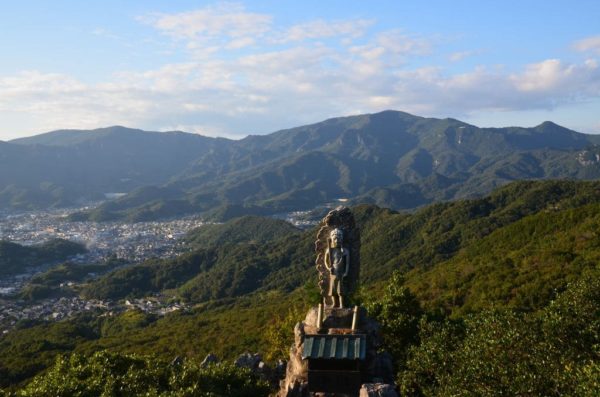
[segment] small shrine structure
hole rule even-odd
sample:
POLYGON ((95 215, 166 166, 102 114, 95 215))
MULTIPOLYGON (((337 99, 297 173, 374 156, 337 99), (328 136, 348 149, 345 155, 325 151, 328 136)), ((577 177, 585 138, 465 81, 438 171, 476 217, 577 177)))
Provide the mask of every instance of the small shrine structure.
POLYGON ((279 397, 314 396, 341 397, 396 396, 393 383, 392 361, 389 354, 378 352, 381 343, 378 324, 367 316, 366 310, 358 306, 347 307, 357 287, 360 270, 360 232, 356 226, 352 212, 346 207, 338 207, 327 214, 321 222, 315 243, 316 265, 322 302, 309 310, 303 322, 297 323, 294 329, 295 338, 287 365, 285 378, 280 385, 279 397))

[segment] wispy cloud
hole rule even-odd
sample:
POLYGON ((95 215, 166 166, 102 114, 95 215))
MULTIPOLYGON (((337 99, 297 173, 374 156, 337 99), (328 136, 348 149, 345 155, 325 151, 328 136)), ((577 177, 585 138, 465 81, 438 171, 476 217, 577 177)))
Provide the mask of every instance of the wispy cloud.
POLYGON ((253 44, 257 37, 261 36, 271 29, 272 21, 272 15, 248 12, 242 4, 236 3, 221 3, 219 4, 192 11, 173 14, 151 14, 137 18, 141 21, 154 27, 164 34, 176 39, 187 41, 189 49, 196 49, 202 47, 234 48, 239 48, 253 44))
POLYGON ((577 50, 581 52, 591 52, 600 55, 600 35, 596 35, 598 36, 593 36, 582 39, 573 43, 573 47, 577 50))
POLYGON ((449 55, 448 59, 452 62, 458 62, 462 60, 472 56, 475 55, 476 51, 458 51, 460 52, 455 52, 449 55))
POLYGON ((91 31, 92 34, 96 36, 112 39, 116 40, 120 40, 120 37, 109 30, 104 28, 96 28, 91 31))
POLYGON ((368 28, 372 26, 375 22, 374 20, 363 19, 359 19, 344 21, 329 21, 321 19, 295 25, 289 28, 282 33, 276 35, 273 41, 283 43, 307 40, 308 39, 321 39, 334 37, 357 38, 364 36, 368 28))

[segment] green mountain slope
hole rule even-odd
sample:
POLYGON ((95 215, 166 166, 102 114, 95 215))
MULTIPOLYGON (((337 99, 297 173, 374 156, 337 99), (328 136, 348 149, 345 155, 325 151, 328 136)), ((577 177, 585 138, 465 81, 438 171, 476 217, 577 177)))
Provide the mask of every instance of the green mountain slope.
POLYGON ((95 210, 77 215, 79 219, 105 220, 119 218, 135 221, 175 216, 185 213, 202 212, 211 217, 225 219, 248 214, 263 215, 298 209, 307 209, 341 198, 354 198, 354 203, 371 203, 396 209, 413 208, 436 201, 485 195, 497 187, 516 180, 557 178, 592 179, 600 177, 600 150, 596 147, 597 137, 578 133, 548 122, 532 128, 480 128, 452 119, 423 118, 396 111, 385 111, 380 113, 337 118, 262 136, 251 136, 238 141, 209 138, 183 133, 153 133, 116 127, 91 131, 61 131, 9 142, 0 147, 0 186, 0 207, 26 208, 73 203, 82 199, 97 199, 107 192, 126 192, 128 196, 109 202, 95 210), (139 189, 151 185, 157 188, 139 189))
POLYGON ((301 231, 286 221, 252 216, 244 216, 223 224, 210 224, 204 225, 189 232, 186 236, 186 241, 194 247, 206 247, 245 242, 268 242, 289 235, 297 234, 301 231))
MULTIPOLYGON (((278 132, 264 137, 250 137, 240 141, 227 154, 211 152, 171 182, 170 186, 183 188, 187 202, 197 211, 207 211, 221 205, 238 205, 248 209, 248 213, 260 214, 309 208, 341 197, 354 198, 353 203, 370 203, 398 209, 412 208, 436 201, 483 195, 513 180, 555 178, 593 179, 600 176, 599 152, 589 137, 548 122, 534 128, 483 129, 450 119, 427 119, 400 112, 389 111, 376 114, 333 119, 321 123, 278 132), (211 168, 227 157, 224 165, 211 168)), ((120 214, 127 217, 136 209, 124 203, 117 208, 120 214)))
POLYGON ((600 241, 598 234, 600 223, 600 204, 594 203, 575 208, 561 209, 560 204, 526 217, 494 232, 464 249, 453 258, 410 280, 409 284, 421 299, 434 306, 441 306, 456 313, 477 311, 490 306, 487 300, 497 305, 529 310, 538 308, 556 296, 564 287, 566 282, 576 280, 585 269, 594 268, 600 261, 600 241))
POLYGON ((222 139, 207 138, 198 135, 179 132, 162 133, 137 130, 120 127, 111 127, 90 131, 59 131, 28 138, 19 139, 0 145, 0 207, 19 209, 43 208, 53 206, 65 206, 86 201, 104 199, 104 193, 119 192, 128 193, 141 186, 164 184, 174 175, 182 171, 199 156, 226 141, 222 139))
MULTIPOLYGON (((430 206, 411 214, 397 213, 371 206, 356 206, 353 213, 362 229, 361 279, 368 283, 387 279, 396 268, 415 275, 428 270, 451 265, 448 261, 461 256, 466 248, 474 250, 486 241, 493 244, 496 233, 511 235, 510 228, 520 228, 517 223, 537 214, 541 222, 547 212, 561 214, 565 211, 578 211, 584 214, 586 206, 600 203, 600 182, 565 182, 515 182, 482 199, 458 201, 430 206)), ((194 252, 174 260, 150 261, 110 273, 87 286, 85 292, 88 296, 100 298, 121 298, 131 295, 142 295, 168 289, 176 289, 171 292, 193 302, 236 297, 254 292, 275 289, 290 291, 315 278, 312 260, 315 229, 300 233, 295 231, 266 241, 252 235, 259 227, 266 231, 280 226, 282 222, 258 218, 243 218, 209 228, 215 230, 214 246, 206 239, 194 252), (218 230, 230 232, 219 234, 218 230)), ((546 284, 546 292, 559 285, 546 284)), ((481 252, 486 256, 491 250, 482 248, 481 252)), ((515 244, 524 244, 523 239, 519 239, 515 244)))

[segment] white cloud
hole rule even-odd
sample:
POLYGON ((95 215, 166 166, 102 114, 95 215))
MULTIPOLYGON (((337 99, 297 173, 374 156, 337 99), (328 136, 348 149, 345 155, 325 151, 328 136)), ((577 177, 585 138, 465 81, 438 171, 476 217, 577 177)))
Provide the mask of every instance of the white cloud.
POLYGON ((583 52, 592 52, 600 55, 600 35, 596 36, 592 36, 578 41, 573 44, 573 47, 577 50, 583 52))
POLYGON ((188 42, 188 48, 193 49, 215 46, 229 48, 240 48, 254 43, 254 38, 262 35, 271 29, 272 19, 270 15, 248 12, 242 4, 236 3, 222 3, 192 11, 173 14, 156 14, 148 15, 138 18, 143 22, 151 25, 164 34, 179 40, 184 40, 188 42))
POLYGON ((511 76, 511 79, 514 83, 519 91, 526 93, 530 92, 532 93, 551 94, 561 92, 569 97, 588 94, 592 95, 596 95, 600 94, 600 70, 596 61, 589 60, 580 65, 572 64, 565 64, 557 59, 550 59, 536 64, 528 65, 523 73, 511 76))
POLYGON ((420 37, 406 34, 399 30, 392 30, 390 31, 385 31, 378 34, 375 41, 377 45, 383 47, 389 52, 395 55, 426 55, 430 53, 432 46, 430 40, 420 37))
POLYGON ((374 20, 360 19, 345 21, 328 21, 321 19, 295 25, 285 31, 277 38, 272 41, 282 43, 301 41, 308 39, 320 39, 334 37, 356 38, 364 36, 367 29, 374 24, 374 20))
POLYGON ((475 54, 475 52, 473 51, 458 51, 460 52, 455 52, 449 55, 448 59, 452 62, 458 62, 471 56, 475 54))
POLYGON ((160 69, 139 73, 123 73, 115 75, 111 81, 94 85, 86 84, 64 75, 28 72, 0 79, 0 118, 18 114, 39 122, 35 131, 63 128, 90 128, 107 125, 120 124, 150 129, 169 129, 175 126, 196 126, 190 131, 231 137, 254 133, 260 133, 348 113, 350 109, 366 113, 393 108, 420 114, 457 117, 479 111, 502 110, 547 109, 600 96, 600 68, 593 60, 582 64, 567 64, 553 59, 526 66, 520 73, 510 73, 501 68, 480 67, 463 74, 448 74, 440 67, 402 68, 390 67, 382 62, 364 63, 353 54, 324 46, 314 47, 301 47, 241 57, 231 61, 194 62, 166 65, 160 69))

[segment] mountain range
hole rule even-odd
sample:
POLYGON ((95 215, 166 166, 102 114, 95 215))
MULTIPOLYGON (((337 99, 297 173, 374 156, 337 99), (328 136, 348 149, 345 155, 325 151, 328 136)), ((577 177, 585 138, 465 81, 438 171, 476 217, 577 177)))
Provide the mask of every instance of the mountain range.
POLYGON ((208 218, 223 220, 246 214, 263 215, 310 208, 341 199, 349 199, 352 204, 367 203, 397 209, 413 208, 436 201, 479 196, 511 181, 526 179, 594 179, 600 177, 600 136, 582 134, 547 121, 535 127, 481 128, 453 119, 424 118, 397 111, 329 119, 319 123, 237 140, 214 138, 180 132, 159 133, 116 127, 87 131, 63 130, 0 143, 0 209, 29 209, 68 206, 105 199, 107 193, 128 193, 122 197, 107 201, 95 209, 75 214, 72 219, 140 221, 200 212, 208 218))

